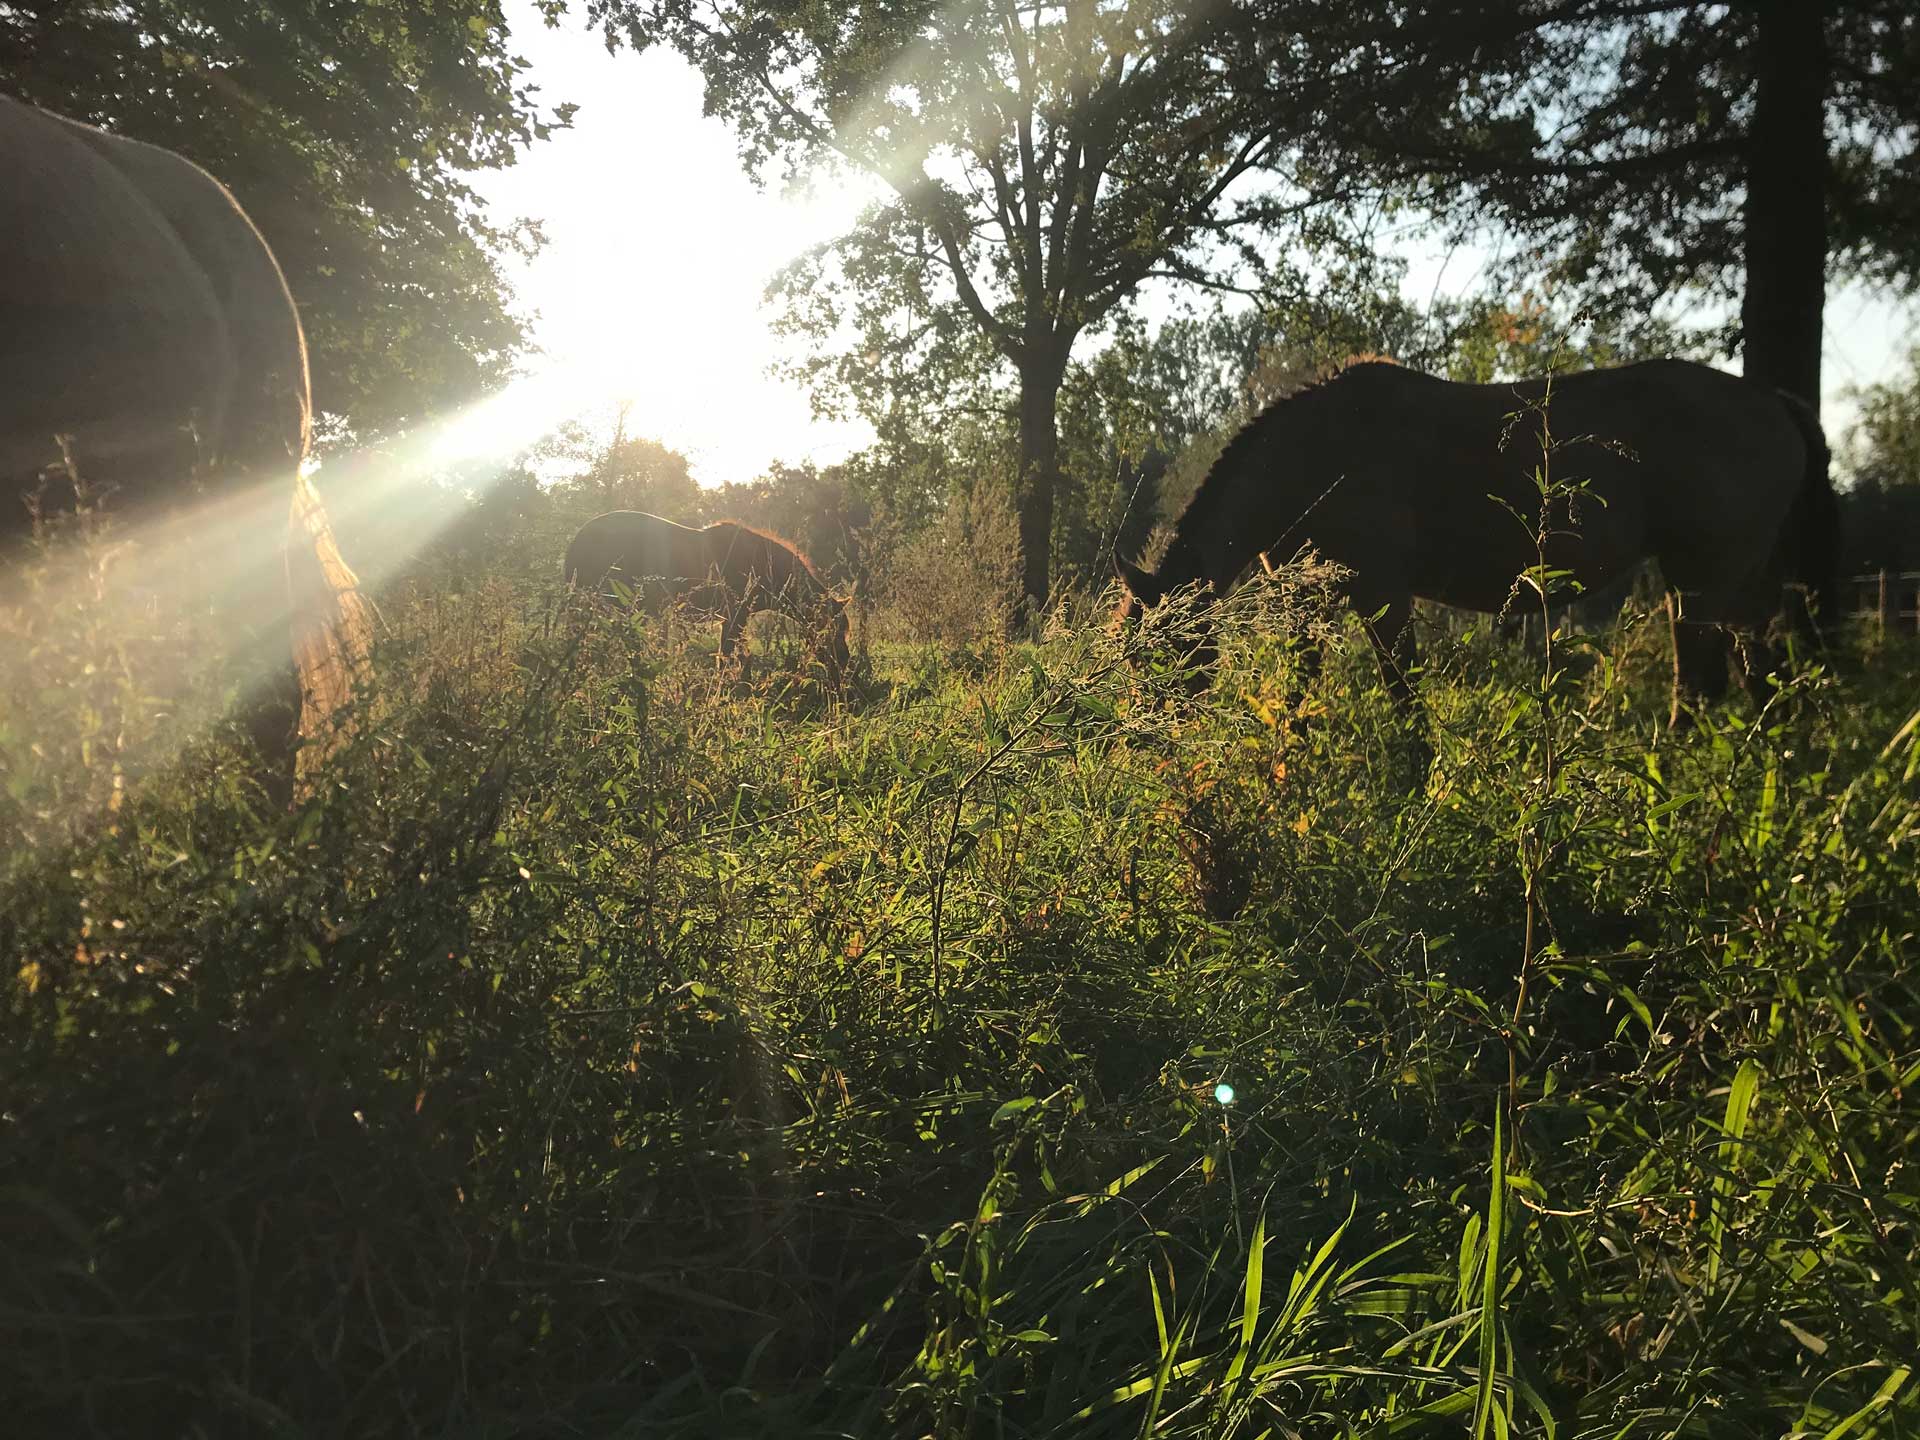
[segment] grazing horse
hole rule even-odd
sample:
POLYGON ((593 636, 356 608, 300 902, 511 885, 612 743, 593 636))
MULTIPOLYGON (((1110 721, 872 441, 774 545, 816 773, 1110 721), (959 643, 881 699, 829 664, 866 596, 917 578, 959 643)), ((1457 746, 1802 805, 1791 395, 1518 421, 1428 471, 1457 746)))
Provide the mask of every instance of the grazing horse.
POLYGON ((307 361, 298 315, 274 256, 230 193, 207 173, 171 151, 106 133, 0 95, 0 376, 0 547, 20 540, 30 529, 29 501, 54 509, 74 500, 77 486, 110 497, 114 514, 143 521, 139 561, 153 576, 170 565, 157 503, 190 494, 201 501, 189 521, 174 520, 171 571, 191 595, 221 591, 221 615, 238 637, 254 626, 290 627, 291 655, 250 676, 249 725, 265 753, 281 769, 297 732, 300 772, 309 775, 334 739, 369 650, 372 611, 337 548, 319 497, 301 471, 311 429, 307 361))
POLYGON ((615 583, 626 586, 654 614, 676 599, 721 620, 720 654, 731 657, 752 612, 773 609, 792 616, 810 631, 814 653, 838 687, 849 663, 847 600, 831 593, 808 559, 786 539, 727 520, 697 529, 644 512, 614 510, 587 521, 567 548, 563 572, 568 583, 612 593, 615 583))
MULTIPOLYGON (((1824 438, 1810 409, 1782 392, 1696 364, 1661 360, 1555 378, 1482 385, 1447 382, 1388 363, 1357 363, 1263 411, 1228 444, 1184 512, 1156 575, 1114 557, 1126 590, 1123 619, 1186 586, 1223 594, 1264 554, 1283 560, 1307 544, 1349 572, 1344 594, 1364 617, 1390 689, 1411 703, 1411 604, 1416 597, 1486 614, 1504 611, 1522 573, 1541 564, 1535 523, 1543 505, 1536 470, 1584 491, 1552 505, 1543 561, 1594 591, 1614 584, 1645 559, 1658 560, 1675 618, 1675 691, 1714 700, 1726 691, 1728 627, 1757 641, 1790 578, 1806 586, 1822 615, 1833 617, 1836 514, 1824 438), (1542 423, 1555 437, 1543 463, 1542 423)), ((1211 638, 1203 631, 1193 659, 1210 664, 1211 638)))

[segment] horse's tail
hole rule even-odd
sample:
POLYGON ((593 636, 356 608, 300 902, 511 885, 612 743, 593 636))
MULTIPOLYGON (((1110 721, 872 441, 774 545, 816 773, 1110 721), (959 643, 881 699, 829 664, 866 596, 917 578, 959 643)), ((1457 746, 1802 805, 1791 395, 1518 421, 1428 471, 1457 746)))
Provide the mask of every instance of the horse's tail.
POLYGON ((1804 587, 1811 606, 1810 624, 1816 634, 1835 628, 1841 619, 1841 601, 1838 575, 1840 539, 1839 506, 1830 475, 1830 449, 1814 407, 1798 396, 1782 389, 1777 393, 1803 439, 1807 458, 1799 489, 1787 521, 1790 532, 1782 537, 1794 580, 1804 587))

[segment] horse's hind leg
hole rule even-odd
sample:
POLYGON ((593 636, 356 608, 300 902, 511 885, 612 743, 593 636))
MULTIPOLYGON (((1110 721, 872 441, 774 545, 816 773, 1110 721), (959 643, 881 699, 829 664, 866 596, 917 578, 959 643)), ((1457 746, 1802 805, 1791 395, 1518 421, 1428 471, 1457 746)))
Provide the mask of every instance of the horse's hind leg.
POLYGON ((1684 702, 1690 698, 1709 706, 1725 698, 1729 684, 1729 660, 1739 660, 1744 687, 1757 706, 1768 703, 1776 689, 1772 675, 1779 656, 1766 634, 1767 598, 1778 591, 1777 579, 1763 575, 1717 605, 1703 599, 1696 607, 1696 618, 1688 618, 1686 600, 1668 591, 1667 602, 1674 643, 1674 691, 1669 723, 1676 728, 1685 723, 1684 702))

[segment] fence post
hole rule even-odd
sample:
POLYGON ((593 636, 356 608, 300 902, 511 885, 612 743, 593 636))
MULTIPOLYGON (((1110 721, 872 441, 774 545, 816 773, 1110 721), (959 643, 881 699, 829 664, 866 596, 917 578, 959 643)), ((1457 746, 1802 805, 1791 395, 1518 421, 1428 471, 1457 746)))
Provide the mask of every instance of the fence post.
POLYGON ((1883 567, 1879 570, 1878 583, 1877 626, 1879 634, 1884 637, 1888 628, 1889 582, 1890 578, 1887 570, 1883 567))

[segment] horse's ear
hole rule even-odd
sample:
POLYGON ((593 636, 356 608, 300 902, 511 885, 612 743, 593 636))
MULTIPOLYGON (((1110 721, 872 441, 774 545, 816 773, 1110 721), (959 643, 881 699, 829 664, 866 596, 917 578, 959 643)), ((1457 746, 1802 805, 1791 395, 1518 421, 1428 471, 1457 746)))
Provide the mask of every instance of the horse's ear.
POLYGON ((1155 577, 1124 559, 1115 548, 1111 556, 1116 575, 1134 598, 1147 605, 1156 604, 1164 595, 1165 589, 1155 577))

